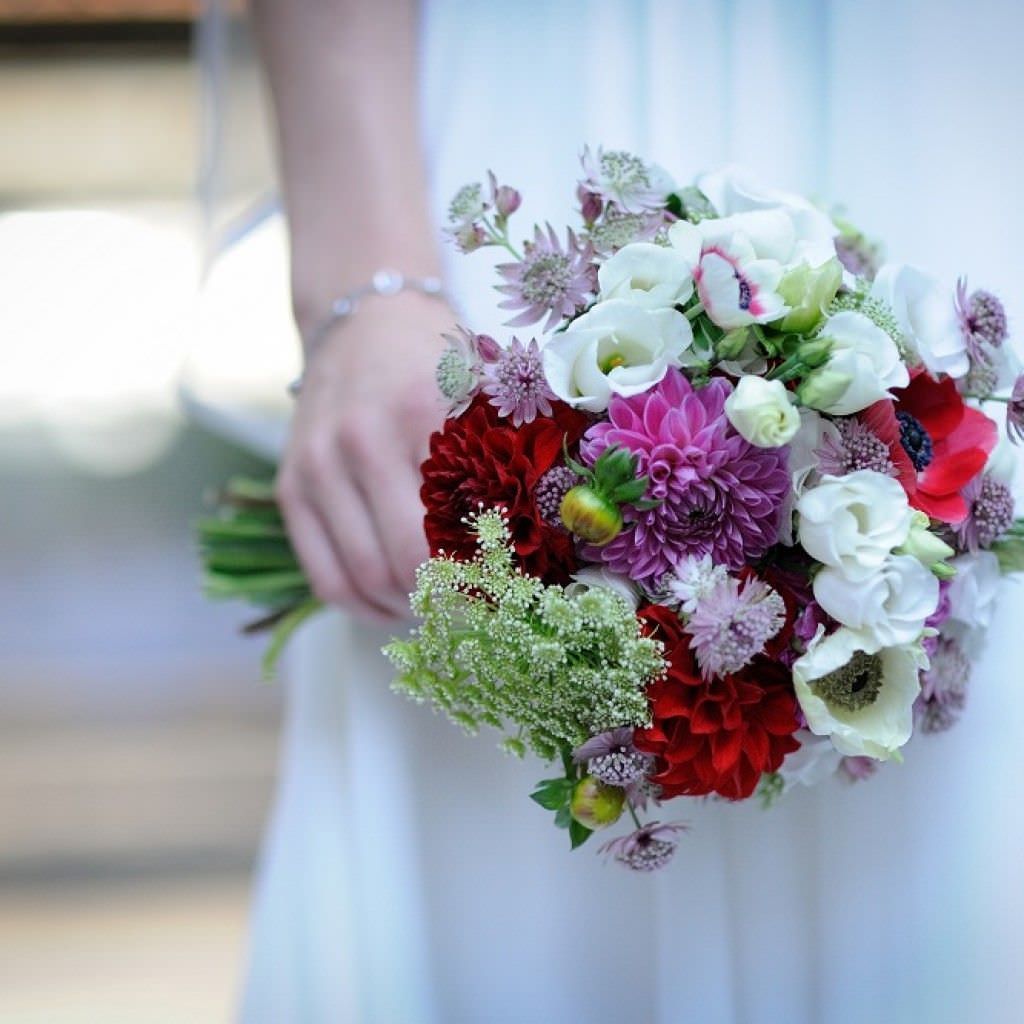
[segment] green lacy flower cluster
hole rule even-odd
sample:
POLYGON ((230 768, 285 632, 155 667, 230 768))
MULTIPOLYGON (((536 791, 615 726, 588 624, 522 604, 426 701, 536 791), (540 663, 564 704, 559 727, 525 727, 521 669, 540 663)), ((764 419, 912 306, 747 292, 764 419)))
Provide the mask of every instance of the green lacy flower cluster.
POLYGON ((515 564, 508 527, 499 509, 474 515, 469 524, 478 537, 478 556, 468 563, 441 556, 433 558, 420 568, 411 607, 422 621, 407 640, 394 640, 384 651, 400 672, 394 688, 417 700, 431 702, 472 733, 485 723, 508 733, 503 745, 508 751, 521 755, 528 746, 544 759, 554 759, 567 747, 577 746, 592 735, 614 727, 650 723, 646 687, 664 671, 661 643, 642 635, 636 616, 623 597, 602 586, 576 593, 523 574, 515 564))

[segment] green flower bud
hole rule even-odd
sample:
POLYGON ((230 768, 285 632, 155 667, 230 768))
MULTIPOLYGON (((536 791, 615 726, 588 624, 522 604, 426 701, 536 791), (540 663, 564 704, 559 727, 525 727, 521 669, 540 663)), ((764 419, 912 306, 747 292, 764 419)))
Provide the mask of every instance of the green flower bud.
POLYGON ((783 278, 777 290, 791 309, 778 326, 783 330, 804 333, 813 329, 823 318, 825 310, 835 297, 842 282, 842 266, 836 257, 816 268, 802 264, 789 271, 783 278))
POLYGON ((811 372, 798 387, 797 392, 801 404, 813 408, 828 408, 838 402, 846 392, 853 380, 851 375, 824 366, 811 372))
POLYGON ((955 567, 945 562, 936 562, 929 567, 932 572, 939 580, 948 580, 952 579, 957 575, 957 571, 955 567))
POLYGON ((623 529, 623 517, 616 503, 600 494, 587 484, 574 486, 565 496, 560 505, 560 517, 565 527, 572 533, 589 543, 600 546, 610 543, 623 529))
POLYGON ((943 563, 955 554, 955 550, 931 530, 929 516, 917 509, 913 515, 910 532, 904 544, 896 550, 896 554, 903 554, 915 557, 924 565, 931 567, 934 573, 936 565, 943 563))
POLYGON ((590 829, 595 830, 609 826, 619 819, 623 811, 625 802, 625 794, 623 789, 606 785, 592 776, 586 776, 577 783, 571 800, 570 811, 573 818, 582 825, 590 829))
POLYGON ((828 360, 834 346, 832 340, 826 337, 817 337, 802 342, 798 348, 797 353, 799 359, 807 368, 814 369, 824 365, 828 360))
POLYGON ((741 356, 748 343, 749 335, 749 329, 745 326, 727 333, 715 343, 715 351, 719 360, 732 360, 741 356))

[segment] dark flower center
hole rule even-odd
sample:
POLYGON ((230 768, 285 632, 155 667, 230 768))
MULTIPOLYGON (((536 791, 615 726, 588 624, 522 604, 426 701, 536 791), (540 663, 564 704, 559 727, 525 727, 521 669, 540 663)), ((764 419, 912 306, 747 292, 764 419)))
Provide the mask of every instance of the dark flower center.
POLYGON ((932 438, 918 419, 908 412, 898 411, 896 416, 900 426, 900 443, 910 458, 916 470, 922 471, 932 462, 934 455, 932 438))
POLYGON ((752 298, 752 291, 749 283, 737 273, 739 296, 739 308, 743 310, 748 310, 750 306, 752 298))
POLYGON ((871 655, 857 650, 847 664, 813 682, 810 688, 824 701, 849 711, 857 711, 874 703, 881 691, 883 680, 882 662, 877 655, 871 655))

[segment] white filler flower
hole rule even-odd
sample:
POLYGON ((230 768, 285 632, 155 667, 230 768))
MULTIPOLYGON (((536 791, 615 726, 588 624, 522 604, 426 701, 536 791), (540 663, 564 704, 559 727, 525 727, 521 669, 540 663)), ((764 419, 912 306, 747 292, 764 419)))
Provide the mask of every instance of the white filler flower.
POLYGON ((919 671, 928 664, 920 644, 880 647, 862 633, 843 627, 826 638, 821 627, 806 652, 793 666, 794 687, 809 729, 817 735, 830 737, 835 749, 847 756, 865 756, 880 760, 898 758, 900 749, 910 738, 913 728, 913 706, 920 690, 919 671))
POLYGON ((592 412, 600 412, 606 409, 612 395, 632 396, 646 391, 662 379, 670 366, 680 367, 683 355, 692 345, 693 337, 689 322, 683 315, 671 309, 647 310, 621 298, 600 303, 574 321, 564 333, 554 335, 542 350, 543 369, 552 391, 567 404, 592 412))

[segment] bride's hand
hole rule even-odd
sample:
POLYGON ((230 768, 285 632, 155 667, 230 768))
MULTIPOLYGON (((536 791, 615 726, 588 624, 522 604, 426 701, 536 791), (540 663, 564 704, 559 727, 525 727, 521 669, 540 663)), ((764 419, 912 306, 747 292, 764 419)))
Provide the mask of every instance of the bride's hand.
POLYGON ((440 335, 455 323, 453 310, 435 299, 409 292, 390 297, 368 299, 351 321, 338 325, 324 340, 309 362, 298 399, 290 437, 277 479, 277 493, 295 549, 317 597, 377 620, 406 615, 416 566, 428 555, 422 522, 419 466, 426 454, 430 433, 442 424, 444 412, 435 381, 437 359, 445 344, 440 335))

